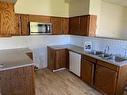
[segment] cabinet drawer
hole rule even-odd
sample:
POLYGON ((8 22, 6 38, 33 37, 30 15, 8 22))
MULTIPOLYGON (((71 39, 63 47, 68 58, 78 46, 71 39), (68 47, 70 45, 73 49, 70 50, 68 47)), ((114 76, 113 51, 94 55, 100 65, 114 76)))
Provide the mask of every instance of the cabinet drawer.
POLYGON ((105 62, 100 60, 98 60, 97 63, 99 65, 104 66, 115 71, 118 71, 119 69, 119 67, 110 63, 105 62))
POLYGON ((82 59, 95 63, 97 62, 97 60, 91 57, 86 55, 82 55, 82 59))

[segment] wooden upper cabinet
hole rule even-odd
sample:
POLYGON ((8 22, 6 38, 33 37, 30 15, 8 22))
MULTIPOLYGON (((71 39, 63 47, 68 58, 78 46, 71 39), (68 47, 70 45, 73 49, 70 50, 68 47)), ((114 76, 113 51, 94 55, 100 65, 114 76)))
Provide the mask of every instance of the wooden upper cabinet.
POLYGON ((10 3, 6 3, 0 2, 0 35, 3 36, 11 36, 11 33, 12 35, 15 30, 14 25, 15 27, 14 17, 15 19, 14 12, 14 4, 10 3))
POLYGON ((95 15, 90 15, 89 18, 89 23, 88 21, 89 26, 88 30, 89 30, 87 35, 90 36, 96 36, 97 23, 97 16, 95 15))
POLYGON ((69 34, 76 35, 80 35, 80 17, 71 17, 69 23, 70 31, 69 29, 69 34))
POLYGON ((50 23, 50 16, 46 16, 36 15, 30 15, 29 18, 30 21, 33 22, 39 22, 46 23, 50 23))
POLYGON ((20 15, 21 14, 15 14, 15 34, 14 32, 13 36, 20 36, 21 34, 21 23, 20 18, 21 20, 20 15))
POLYGON ((86 36, 96 36, 96 28, 97 16, 93 15, 87 15, 83 16, 71 17, 70 19, 69 28, 70 26, 69 34, 75 35, 86 36))
POLYGON ((97 16, 93 15, 85 15, 87 16, 82 16, 80 17, 81 21, 80 28, 80 34, 83 36, 96 36, 96 28, 97 16))
POLYGON ((62 29, 62 18, 60 17, 51 17, 52 28, 52 32, 54 35, 58 35, 63 34, 62 29))
POLYGON ((15 30, 16 30, 13 36, 21 35, 22 36, 26 36, 30 35, 29 26, 29 15, 25 14, 15 14, 15 30))
POLYGON ((19 15, 21 16, 21 35, 24 36, 30 35, 30 32, 29 29, 30 31, 29 26, 29 15, 23 14, 19 15))
POLYGON ((69 32, 69 18, 62 18, 62 30, 63 34, 68 34, 69 32))
POLYGON ((95 88, 101 91, 106 93, 108 95, 115 95, 116 87, 117 76, 117 72, 105 67, 98 65, 96 65, 95 78, 95 88))
POLYGON ((96 36, 96 28, 97 16, 93 15, 87 15, 85 16, 81 16, 80 19, 81 20, 80 25, 80 35, 85 36, 96 36))

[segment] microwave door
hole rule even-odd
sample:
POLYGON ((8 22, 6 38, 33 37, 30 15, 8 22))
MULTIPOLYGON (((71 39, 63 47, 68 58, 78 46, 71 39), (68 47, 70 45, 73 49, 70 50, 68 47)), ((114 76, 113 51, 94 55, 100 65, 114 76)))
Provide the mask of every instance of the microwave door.
POLYGON ((47 33, 50 33, 50 25, 47 25, 46 29, 47 27, 47 33))
POLYGON ((41 33, 45 33, 46 32, 46 28, 45 25, 39 24, 38 25, 38 32, 41 33))

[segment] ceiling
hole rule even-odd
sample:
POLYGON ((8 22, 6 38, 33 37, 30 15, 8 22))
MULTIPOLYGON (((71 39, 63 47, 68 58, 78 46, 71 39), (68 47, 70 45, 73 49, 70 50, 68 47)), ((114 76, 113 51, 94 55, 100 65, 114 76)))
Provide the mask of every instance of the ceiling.
POLYGON ((105 1, 117 4, 124 6, 127 6, 127 0, 102 0, 105 1))

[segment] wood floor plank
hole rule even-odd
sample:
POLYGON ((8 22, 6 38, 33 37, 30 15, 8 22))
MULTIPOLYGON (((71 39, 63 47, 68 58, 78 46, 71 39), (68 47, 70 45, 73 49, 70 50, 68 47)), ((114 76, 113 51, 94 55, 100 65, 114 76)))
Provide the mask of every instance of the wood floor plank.
POLYGON ((77 77, 69 72, 65 70, 57 72, 54 73, 47 69, 43 70, 41 70, 36 72, 36 95, 103 95, 101 94, 87 85, 83 82, 77 77))

